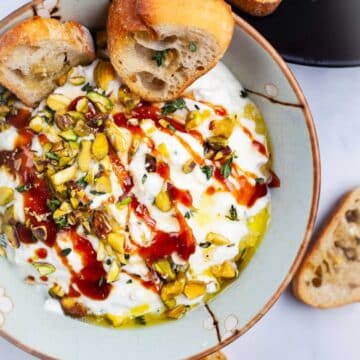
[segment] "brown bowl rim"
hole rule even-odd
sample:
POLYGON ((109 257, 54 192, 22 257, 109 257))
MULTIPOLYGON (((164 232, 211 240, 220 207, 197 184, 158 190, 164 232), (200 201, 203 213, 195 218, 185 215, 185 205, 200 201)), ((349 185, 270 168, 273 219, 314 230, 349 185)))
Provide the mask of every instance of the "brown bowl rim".
MULTIPOLYGON (((314 175, 313 184, 313 191, 310 211, 305 232, 304 237, 296 256, 287 274, 276 291, 268 301, 262 308, 250 321, 228 338, 220 342, 216 345, 190 358, 192 360, 198 360, 214 352, 219 351, 237 339, 257 323, 270 309, 279 298, 289 284, 302 260, 310 241, 311 236, 316 218, 320 193, 320 156, 318 140, 314 123, 308 104, 302 91, 298 83, 289 67, 269 42, 254 28, 239 16, 233 13, 236 24, 244 31, 268 53, 278 65, 291 86, 297 97, 299 107, 303 112, 307 126, 310 138, 313 161, 313 171, 314 175)), ((34 349, 22 343, 8 334, 4 331, 0 329, 0 336, 22 350, 41 359, 48 360, 53 360, 55 359, 34 349)), ((0 21, 0 28, 4 27, 14 19, 26 11, 30 9, 36 4, 41 2, 41 0, 35 0, 25 4, 12 12, 0 21)))

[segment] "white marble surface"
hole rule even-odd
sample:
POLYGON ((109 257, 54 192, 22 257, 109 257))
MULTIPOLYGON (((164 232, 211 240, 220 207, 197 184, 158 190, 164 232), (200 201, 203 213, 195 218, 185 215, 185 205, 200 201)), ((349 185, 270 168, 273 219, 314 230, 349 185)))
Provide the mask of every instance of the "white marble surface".
MULTIPOLYGON (((336 360, 340 359, 353 360, 360 358, 358 341, 360 332, 360 303, 333 310, 319 310, 308 308, 295 300, 288 290, 261 321, 247 333, 224 350, 229 360, 245 359, 250 360, 274 359, 311 360, 336 360)), ((306 95, 315 120, 320 146, 322 165, 322 187, 317 225, 317 229, 335 203, 345 191, 360 185, 360 68, 336 69, 316 68, 290 65, 306 95)), ((0 338, 0 360, 22 360, 35 359, 0 338)), ((0 18, 27 1, 21 0, 2 0, 0 6, 0 18)))

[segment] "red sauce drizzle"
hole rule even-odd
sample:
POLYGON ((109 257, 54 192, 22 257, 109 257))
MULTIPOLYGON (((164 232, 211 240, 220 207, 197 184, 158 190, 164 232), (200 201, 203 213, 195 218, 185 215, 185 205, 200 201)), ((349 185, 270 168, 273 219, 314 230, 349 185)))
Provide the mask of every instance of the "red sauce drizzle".
POLYGON ((214 174, 215 178, 220 182, 227 191, 231 192, 239 204, 245 205, 251 207, 256 201, 258 199, 266 195, 267 193, 267 184, 262 184, 256 183, 255 186, 250 183, 245 176, 241 175, 236 175, 236 181, 240 188, 237 188, 229 179, 225 179, 221 174, 220 170, 216 167, 214 174))
POLYGON ((146 119, 150 119, 156 121, 160 120, 161 116, 158 108, 146 102, 140 102, 135 108, 132 112, 132 117, 137 119, 139 120, 146 119))
POLYGON ((268 155, 267 150, 265 145, 261 143, 254 139, 252 134, 246 127, 242 127, 243 132, 251 139, 253 145, 257 150, 259 152, 266 156, 268 155))
POLYGON ((168 164, 164 162, 158 162, 157 165, 157 172, 163 179, 168 180, 170 179, 170 168, 168 164))
POLYGON ((280 179, 274 171, 270 170, 271 176, 271 182, 267 185, 271 188, 278 188, 281 186, 281 182, 280 179))
POLYGON ((142 205, 134 195, 132 199, 131 206, 132 210, 135 212, 136 216, 143 220, 148 227, 153 231, 157 231, 156 226, 156 221, 152 218, 148 209, 143 203, 142 205))
POLYGON ((40 278, 43 282, 47 282, 48 281, 48 277, 46 276, 40 276, 40 278))
POLYGON ((109 296, 111 289, 111 285, 107 283, 105 279, 106 273, 101 262, 97 261, 97 255, 89 240, 77 234, 75 230, 69 230, 68 234, 73 244, 74 250, 82 257, 83 269, 78 273, 73 273, 72 282, 76 284, 82 294, 95 300, 104 300, 109 296))
POLYGON ((25 109, 17 109, 17 111, 16 115, 10 115, 6 118, 6 122, 11 125, 17 128, 18 129, 22 129, 26 128, 29 124, 31 116, 31 112, 25 109))
POLYGON ((152 242, 150 246, 146 247, 141 247, 138 252, 149 262, 151 263, 161 258, 169 256, 175 252, 184 260, 188 260, 191 255, 195 252, 195 240, 191 231, 182 215, 178 212, 177 217, 181 229, 179 233, 174 232, 168 233, 161 231, 157 231, 152 242))
POLYGON ((48 254, 47 249, 43 248, 40 248, 36 250, 36 254, 38 257, 38 258, 42 259, 46 259, 46 258, 48 254))
POLYGON ((115 151, 111 146, 109 150, 109 155, 113 170, 119 181, 122 187, 124 194, 125 195, 126 195, 130 192, 134 185, 133 182, 132 178, 129 173, 125 168, 115 151))
POLYGON ((227 115, 227 111, 223 106, 217 105, 216 106, 212 106, 213 109, 216 114, 220 116, 225 116, 227 115))
POLYGON ((168 184, 168 190, 170 194, 172 201, 177 201, 181 202, 184 205, 188 207, 192 207, 193 201, 192 196, 189 190, 186 190, 180 189, 171 184, 168 184))
POLYGON ((15 146, 16 148, 25 147, 30 147, 30 146, 32 142, 33 134, 30 130, 26 129, 21 129, 19 130, 18 131, 18 135, 16 139, 15 146))
POLYGON ((32 184, 32 186, 29 191, 24 193, 24 206, 26 210, 26 220, 30 222, 33 227, 44 226, 46 229, 47 234, 44 242, 49 246, 53 246, 56 240, 57 227, 54 221, 50 218, 44 216, 44 220, 39 220, 39 215, 43 215, 49 213, 49 210, 47 204, 47 200, 51 198, 51 194, 49 188, 47 184, 44 180, 40 179, 36 179, 32 184))

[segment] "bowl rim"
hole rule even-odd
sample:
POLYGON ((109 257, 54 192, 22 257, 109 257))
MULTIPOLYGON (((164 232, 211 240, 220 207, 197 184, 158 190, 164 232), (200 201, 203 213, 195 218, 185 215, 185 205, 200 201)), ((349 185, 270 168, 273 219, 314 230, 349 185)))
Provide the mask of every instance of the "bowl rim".
MULTIPOLYGON (((216 345, 198 354, 191 356, 188 360, 199 360, 204 357, 222 349, 237 339, 252 327, 268 312, 288 286, 292 278, 303 259, 311 238, 316 218, 318 208, 320 193, 321 174, 319 145, 315 126, 309 106, 302 90, 294 75, 284 60, 275 49, 258 31, 242 18, 233 12, 233 16, 236 24, 240 29, 244 31, 258 44, 264 49, 277 64, 293 90, 299 102, 296 106, 302 110, 306 123, 311 145, 313 168, 313 184, 311 205, 305 232, 304 236, 296 256, 285 277, 269 300, 257 313, 250 321, 228 338, 220 342, 216 345)), ((20 349, 43 360, 57 360, 24 344, 4 331, 0 329, 0 336, 20 349)), ((13 11, 4 18, 0 20, 0 29, 3 28, 14 19, 42 1, 43 0, 32 0, 13 11)), ((273 102, 278 102, 274 99, 270 97, 268 99, 273 102)))

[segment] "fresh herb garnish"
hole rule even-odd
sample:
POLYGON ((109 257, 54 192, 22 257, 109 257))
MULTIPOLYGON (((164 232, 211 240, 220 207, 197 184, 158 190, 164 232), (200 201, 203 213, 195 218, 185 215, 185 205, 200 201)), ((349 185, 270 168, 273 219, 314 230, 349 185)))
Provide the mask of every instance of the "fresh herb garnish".
POLYGON ((248 94, 246 90, 241 90, 240 92, 240 96, 241 98, 245 98, 249 95, 248 94))
POLYGON ((72 251, 72 249, 70 248, 64 248, 66 249, 62 249, 61 252, 61 256, 65 257, 69 255, 72 251))
POLYGON ((189 42, 189 48, 190 52, 196 52, 197 50, 197 46, 195 42, 189 42))
POLYGON ((128 279, 126 282, 126 284, 131 284, 132 283, 132 279, 128 279))
POLYGON ((66 216, 61 216, 63 217, 60 217, 56 219, 55 218, 55 222, 57 226, 59 229, 63 229, 67 227, 68 225, 67 219, 66 216))
POLYGON ((107 265, 110 266, 112 262, 112 260, 111 259, 107 259, 106 262, 107 265))
POLYGON ((32 185, 30 184, 26 184, 19 186, 15 188, 16 190, 17 191, 21 193, 26 192, 31 189, 32 185))
POLYGON ((228 178, 229 177, 231 173, 233 157, 232 156, 222 165, 220 170, 221 174, 224 178, 228 178))
POLYGON ((146 321, 144 315, 140 315, 142 316, 137 316, 134 318, 134 322, 137 324, 142 325, 146 325, 146 321))
POLYGON ((143 185, 146 181, 148 176, 149 175, 145 174, 142 176, 142 181, 141 181, 143 185))
POLYGON ((45 155, 48 159, 58 161, 59 158, 58 155, 52 152, 47 152, 45 155))
POLYGON ((94 90, 94 87, 92 86, 88 83, 86 83, 81 89, 81 90, 86 92, 90 92, 94 90))
POLYGON ((264 184, 265 183, 265 179, 263 178, 255 178, 255 182, 259 184, 264 184))
POLYGON ((166 48, 165 50, 157 51, 156 52, 152 59, 152 60, 156 61, 158 67, 163 66, 161 65, 165 65, 164 64, 168 51, 166 48))
POLYGON ((180 110, 185 108, 186 105, 185 102, 183 98, 180 98, 173 101, 167 103, 161 108, 162 115, 166 115, 165 116, 175 112, 176 110, 180 110))
POLYGON ((211 166, 206 165, 202 167, 201 166, 201 170, 206 176, 207 180, 208 180, 212 177, 214 170, 215 169, 211 166))
POLYGON ((61 203, 58 199, 54 198, 55 199, 51 199, 47 200, 47 205, 49 209, 50 209, 52 213, 53 212, 59 207, 61 203))
POLYGON ((85 188, 87 185, 86 179, 85 181, 86 176, 85 176, 76 181, 76 184, 83 188, 85 188))
POLYGON ((237 210, 234 205, 231 205, 229 212, 229 214, 225 217, 232 221, 239 221, 238 214, 237 215, 237 210))
POLYGON ((184 214, 184 216, 186 219, 190 219, 193 215, 194 217, 194 212, 195 212, 194 210, 190 210, 188 211, 184 214))
POLYGON ((212 245, 211 244, 210 242, 203 242, 198 245, 202 248, 208 248, 212 245))
POLYGON ((128 260, 130 257, 131 256, 127 253, 125 253, 124 256, 125 260, 128 260))
POLYGON ((90 193, 90 194, 95 195, 103 195, 106 193, 104 192, 100 192, 95 190, 91 190, 90 193))

